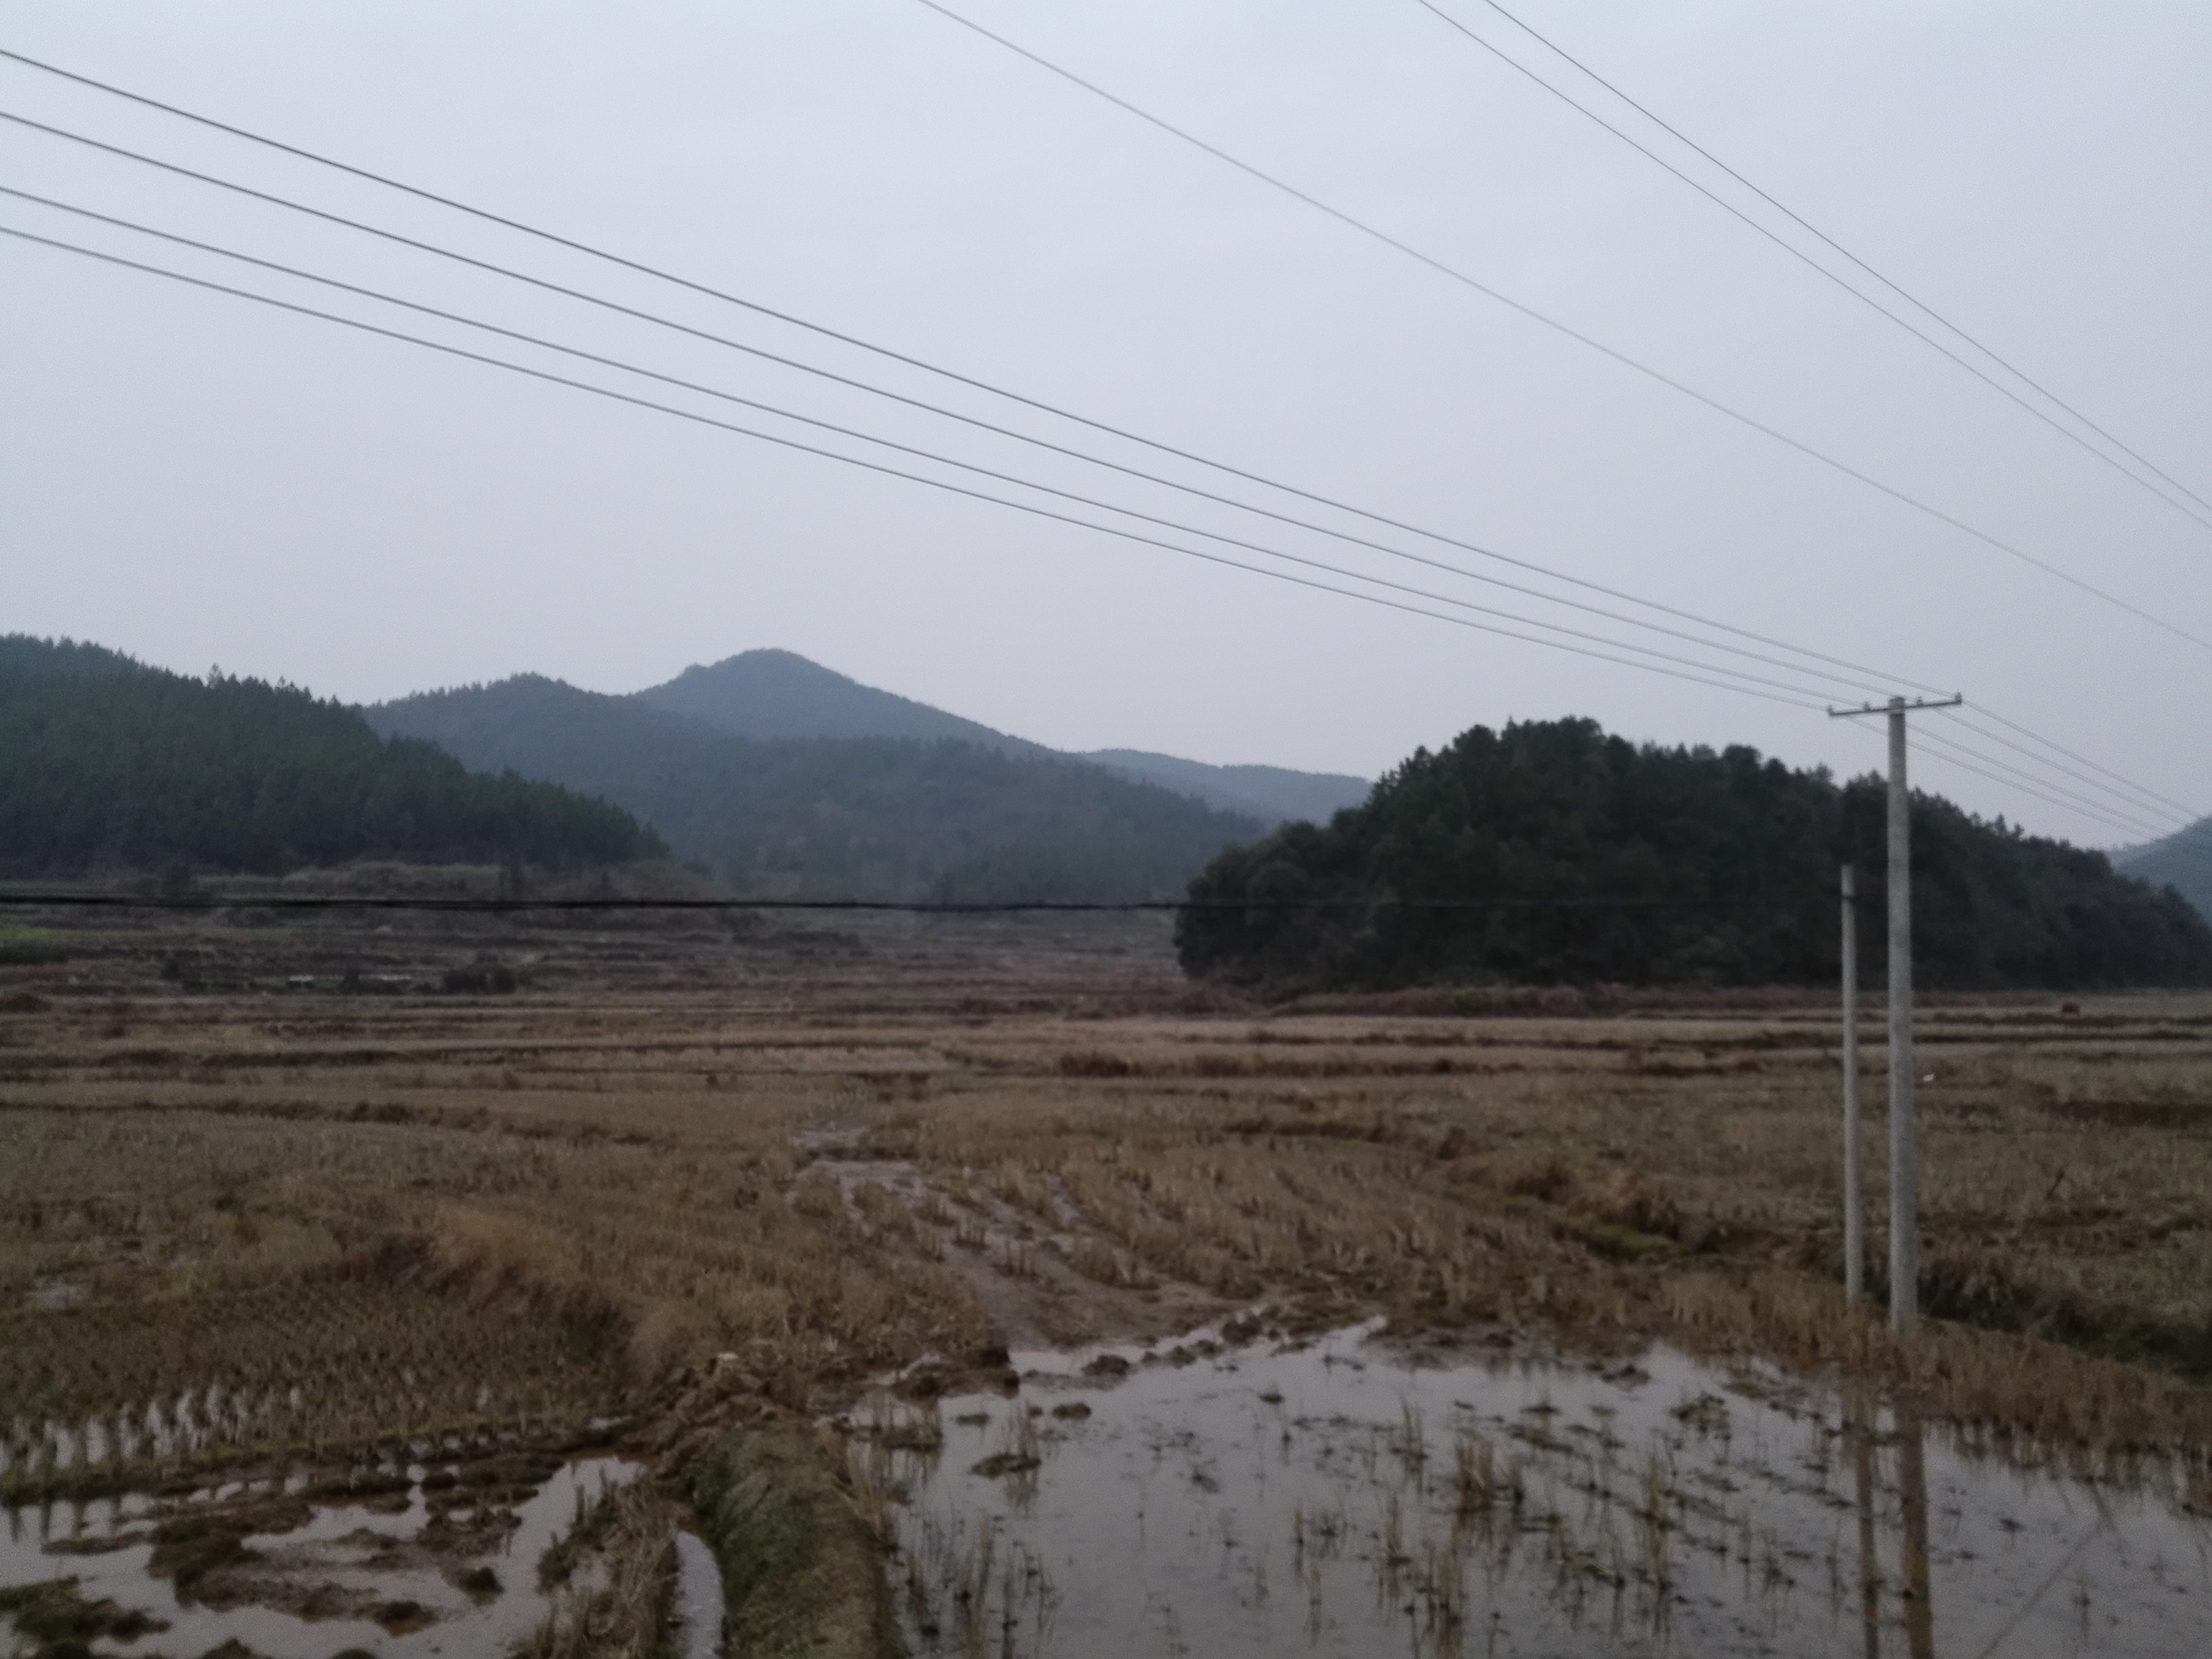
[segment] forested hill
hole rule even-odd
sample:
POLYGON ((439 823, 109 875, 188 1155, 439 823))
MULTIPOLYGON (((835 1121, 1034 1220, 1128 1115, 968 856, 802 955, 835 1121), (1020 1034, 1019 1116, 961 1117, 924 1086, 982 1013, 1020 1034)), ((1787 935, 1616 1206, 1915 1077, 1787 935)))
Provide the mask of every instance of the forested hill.
POLYGON ((355 710, 296 690, 238 678, 194 679, 150 668, 100 647, 15 636, 0 639, 0 869, 16 875, 62 873, 100 866, 266 872, 367 858, 437 862, 522 862, 550 868, 604 864, 661 854, 658 840, 623 810, 545 783, 476 775, 429 744, 380 738, 355 710))
MULTIPOLYGON (((1379 783, 1367 804, 1322 827, 1301 823, 1223 854, 1191 884, 1191 897, 1254 908, 1185 913, 1177 938, 1186 970, 1282 988, 1380 988, 1437 983, 1832 983, 1838 972, 1837 865, 1850 858, 1861 869, 1862 955, 1870 984, 1884 974, 1884 786, 1872 777, 1839 787, 1826 771, 1795 771, 1753 750, 1638 747, 1580 719, 1469 730, 1439 753, 1419 752, 1379 783), (1499 908, 1425 910, 1377 903, 1390 899, 1499 908), (1334 908, 1261 908, 1287 901, 1330 901, 1334 908)), ((1916 795, 1912 808, 1916 972, 1930 988, 2212 984, 2212 930, 2176 893, 2114 873, 2106 856, 1977 819, 1938 797, 1916 795)))
POLYGON ((505 767, 605 796, 652 823, 680 855, 702 861, 738 890, 761 896, 953 900, 1114 900, 1173 897, 1221 847, 1259 835, 1259 820, 1215 811, 1188 797, 1045 753, 1024 755, 960 741, 908 737, 755 740, 634 697, 590 693, 543 677, 522 676, 494 684, 407 697, 366 711, 380 730, 430 739, 475 766, 505 767))
POLYGON ((88 641, 45 639, 24 635, 0 635, 0 674, 46 678, 100 678, 152 672, 132 658, 88 641))

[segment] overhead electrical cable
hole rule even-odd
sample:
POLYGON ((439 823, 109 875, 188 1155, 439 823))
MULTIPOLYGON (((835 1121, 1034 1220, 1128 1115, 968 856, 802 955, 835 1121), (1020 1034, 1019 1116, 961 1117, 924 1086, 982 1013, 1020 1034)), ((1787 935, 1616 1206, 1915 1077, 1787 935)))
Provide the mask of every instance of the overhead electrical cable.
POLYGON ((1954 765, 1963 765, 1960 753, 1989 768, 1981 776, 2013 787, 2057 807, 2081 812, 2129 834, 2158 834, 2123 805, 2107 796, 2100 800, 2060 783, 2051 783, 2005 760, 1968 748, 1947 732, 1930 732, 1925 727, 1912 736, 1917 747, 1954 757, 1954 765))
MULTIPOLYGON (((1144 447, 1431 540, 1765 644, 1800 653, 1925 692, 1937 689, 1902 677, 1887 676, 1853 663, 1545 567, 1322 495, 1141 434, 672 272, 245 128, 0 47, 0 57, 27 67, 398 192, 732 305, 877 356, 1144 447)), ((2002 543, 1991 544, 2034 563, 2033 557, 2002 543)), ((2212 643, 2185 634, 2191 642, 2212 650, 2212 643)), ((1984 532, 1962 526, 1971 535, 1990 541, 1984 532)), ((2125 603, 2099 593, 2099 597, 2132 611, 2125 603)))
MULTIPOLYGON (((0 234, 419 347, 869 471, 1239 570, 1480 631, 1809 710, 1825 707, 1810 690, 1794 696, 1544 638, 1448 614, 1431 611, 1377 594, 1334 586, 1291 573, 1249 564, 1121 527, 1105 525, 802 441, 442 342, 10 227, 0 225, 0 234)), ((1711 674, 1749 678, 1720 665, 1701 665, 1711 674)), ((1354 574, 1351 579, 1387 586, 1376 578, 1354 574)), ((1647 647, 1626 646, 1622 648, 1655 656, 1647 647)), ((1532 625, 1566 632, 1538 622, 1532 625)))
POLYGON ((356 284, 0 185, 1 192, 386 304, 784 418, 822 430, 1081 505, 1401 593, 1540 629, 1800 695, 1814 695, 1803 686, 1505 611, 1351 569, 963 460, 624 361, 356 284))
MULTIPOLYGON (((2199 506, 2212 508, 2212 502, 2160 467, 1989 346, 1946 317, 1791 209, 1495 0, 1481 0, 1491 9, 1751 191, 1896 295, 2010 374, 2075 421, 2199 506)), ((1540 82, 1649 155, 1651 152, 1547 82, 1540 82)), ((1498 49, 1425 0, 1418 2, 1494 52, 1498 49)), ((1678 171, 1676 174, 1702 191, 1706 187, 1678 171)), ((1533 73, 1508 56, 1505 59, 1525 74, 1533 73)), ((1654 155, 1651 159, 1675 172, 1672 166, 1654 155)), ((1764 234, 1773 234, 1764 226, 1753 225, 1764 234)), ((1911 326, 1885 309, 1902 326, 1911 326)))
MULTIPOLYGON (((1131 477, 1341 541, 1552 604, 1601 617, 1632 627, 1647 629, 1698 645, 1863 690, 1895 686, 1900 682, 1868 669, 1855 678, 1698 635, 1684 630, 1467 568, 1373 540, 1167 478, 954 411, 790 359, 598 297, 542 281, 532 276, 361 223, 192 170, 172 168, 196 179, 234 190, 250 197, 390 239, 405 246, 445 255, 465 264, 572 297, 602 305, 620 313, 664 325, 688 334, 796 368, 934 414, 1131 477)), ((526 343, 623 368, 679 386, 849 435, 859 436, 896 448, 903 447, 758 400, 718 391, 674 377, 659 374, 540 338, 300 269, 30 191, 0 184, 0 193, 57 210, 255 265, 293 277, 331 286, 434 316, 507 336, 526 343)), ((1249 547, 1255 544, 1167 520, 1155 520, 1172 527, 1249 547)), ((171 165, 124 151, 132 160, 145 160, 151 165, 170 169, 171 165)), ((973 469, 1002 479, 1010 476, 983 468, 973 469)), ((1070 496, 1088 505, 1103 505, 1087 497, 1070 496)), ((82 140, 105 149, 113 148, 93 140, 82 140)), ((1821 661, 1827 660, 1817 653, 1799 653, 1821 661)), ((3 111, 0 118, 13 118, 3 111)), ((1129 509, 1109 507, 1122 513, 1129 509)))
POLYGON ((2112 781, 2157 801, 2194 821, 2210 816, 2200 810, 2133 782, 2105 765, 2063 747, 1996 712, 1985 705, 1977 705, 1980 714, 2066 757, 2091 768, 2112 781))
MULTIPOLYGON (((1923 726, 1916 738, 1915 745, 1948 763, 2067 811, 2085 815, 2107 826, 2156 841, 2187 831, 2165 828, 2179 821, 2174 811, 2150 810, 2092 780, 2087 786, 2099 794, 2087 795, 2063 781, 2030 772, 2018 763, 1972 747, 1944 730, 1931 731, 1923 726)), ((1962 719, 1954 708, 1929 711, 1986 738, 2004 741, 1962 719)), ((1861 728, 1880 736, 1875 727, 1861 728)))
MULTIPOLYGON (((1019 392, 611 252, 505 216, 389 177, 1 48, 0 57, 137 104, 520 234, 549 245, 582 253, 613 266, 645 275, 828 339, 855 348, 886 361, 910 367, 957 385, 987 392, 1006 401, 1159 453, 1446 546, 1452 547, 1590 592, 1801 656, 1838 666, 1895 687, 1931 691, 1937 689, 1926 683, 1882 672, 1836 656, 1665 604, 1358 507, 1084 415, 1048 401, 1019 392)), ((694 334, 772 361, 1107 467, 1115 467, 1117 464, 688 326, 674 320, 636 310, 596 295, 556 285, 490 263, 36 123, 18 122, 295 210, 327 218, 356 229, 422 249, 643 319, 694 334)), ((2190 810, 1978 704, 1978 711, 2055 751, 2094 768, 2138 794, 2152 795, 2185 814, 2190 810)), ((1169 480, 1154 481, 1270 516, 1269 510, 1169 480)), ((1516 592, 1528 592, 1549 603, 1572 604, 1560 597, 1500 583, 1516 592)), ((1367 544, 1395 555, 1420 561, 1419 557, 1379 544, 1367 544)), ((1438 563, 1437 568, 1474 576, 1458 567, 1438 563)), ((1415 607, 1392 605, 1392 608, 1429 615, 1415 607)), ((1390 604, 1364 593, 1346 596, 1368 599, 1370 602, 1390 604)), ((1654 623, 1626 618, 1637 626, 1652 628, 1654 623)), ((1298 580, 1284 576, 1283 572, 1260 571, 1280 579, 1298 580)), ((1123 469, 1139 477, 1152 479, 1154 475, 1123 469)), ((1711 648, 1726 648, 1713 641, 1696 641, 1711 648)), ((1323 591, 1335 592, 1322 584, 1304 582, 1323 591)), ((1284 517, 1282 521, 1303 525, 1307 521, 1284 517)), ((1213 560, 1248 569, 1234 561, 1213 560)), ((1463 622, 1463 618, 1436 617, 1437 620, 1463 622)), ((1556 644, 1555 641, 1531 641, 1540 644, 1556 644)), ((1332 531, 1342 539, 1357 540, 1332 531)), ((1614 613, 1598 611, 1597 614, 1613 617, 1614 613)), ((693 418, 685 411, 668 410, 693 418)), ((1475 576, 1474 579, 1495 581, 1495 579, 1475 576)))
POLYGON ((2039 787, 2039 781, 2000 760, 1992 760, 1950 739, 1923 730, 1915 734, 1914 746, 1919 752, 1933 755, 1990 781, 2033 797, 2059 809, 2085 816, 2128 834, 2147 834, 2143 826, 2112 807, 2068 790, 2039 787))
MULTIPOLYGON (((0 110, 0 118, 71 143, 489 272, 839 383, 993 433, 1471 579, 1611 617, 1615 614, 1142 471, 518 270, 44 122, 0 110)), ((1588 591, 1850 671, 1892 688, 1899 686, 1934 693, 1936 688, 1588 580, 1438 532, 1430 531, 1085 417, 789 316, 737 297, 700 288, 700 292, 1121 439, 1439 544, 1588 591)), ((430 200, 565 246, 581 246, 477 210, 430 196, 430 200)), ((595 256, 632 269, 650 270, 614 255, 590 250, 595 256)), ((699 289, 688 280, 653 272, 672 284, 699 289)), ((289 147, 272 140, 256 140, 295 155, 289 147)), ((332 161, 324 165, 351 173, 358 170, 332 161)), ((410 194, 413 187, 379 179, 410 194)), ((190 119, 207 119, 155 105, 190 119)), ((240 131, 210 121, 210 124, 228 133, 240 131)), ((137 94, 118 92, 117 95, 139 100, 137 94)), ((1726 650, 1716 641, 1698 641, 1726 650)), ((1657 628, 1648 621, 1632 625, 1657 628)))
MULTIPOLYGON (((1559 626, 1381 581, 1375 578, 1289 556, 1255 544, 1245 544, 1266 556, 1285 557, 1349 580, 1372 582, 1419 598, 1476 611, 1553 632, 1566 633, 1616 650, 1630 651, 1701 672, 1686 673, 1655 662, 1642 661, 1516 632, 1438 613, 1358 591, 1342 588, 1187 548, 1163 539, 1085 520, 916 474, 699 414, 440 342, 248 290, 30 233, 14 227, 0 226, 0 233, 27 241, 235 297, 252 301, 312 319, 329 322, 575 389, 592 392, 623 402, 875 471, 1087 529, 1173 551, 1249 573, 1272 576, 1341 597, 1360 599, 1414 614, 1626 666, 1635 667, 1717 689, 1731 690, 1811 710, 1823 706, 1805 699, 1815 694, 1717 665, 1668 656, 1644 647, 1562 629, 1559 626), (1726 681, 1707 678, 1711 673, 1730 676, 1726 681), (1772 687, 1769 691, 1758 689, 1759 684, 1772 687)), ((713 396, 728 395, 592 353, 582 351, 391 296, 357 285, 341 283, 248 256, 239 256, 251 264, 330 284, 361 296, 396 304, 531 344, 566 352, 619 371, 640 374, 713 396)), ((2039 781, 2005 763, 1957 744, 1945 746, 2002 769, 1994 773, 1964 758, 1953 762, 1986 778, 2020 789, 2061 809, 2085 811, 2092 817, 2135 833, 2150 833, 2142 824, 2122 819, 2088 799, 2063 788, 2055 795, 2035 787, 2039 781)), ((902 445, 888 445, 906 453, 959 467, 967 465, 902 445)), ((1018 487, 1048 489, 1008 475, 990 474, 1018 487)), ((848 428, 832 428, 842 434, 872 442, 888 442, 848 428)), ((154 232, 210 252, 228 252, 212 245, 154 232)), ((1127 509, 1078 497, 1094 507, 1134 516, 1127 509)), ((90 215, 112 223, 128 224, 105 215, 90 215)), ((751 406, 761 407, 749 399, 735 398, 751 406)), ((1188 531, 1188 526, 1170 526, 1188 531)))
MULTIPOLYGON (((2144 807, 2134 799, 2115 793, 2109 786, 2090 780, 2086 782, 2096 794, 2085 794, 2064 780, 2078 776, 2069 772, 2056 778, 2030 771, 2015 762, 1978 750, 1948 732, 1930 732, 1923 726, 1915 742, 1963 765, 1967 758, 1980 764, 1966 767, 1983 776, 2067 811, 2083 813, 2111 827, 2156 838, 2171 833, 2167 827, 2180 821, 2173 811, 2144 807)), ((2045 766, 2030 752, 1960 718, 1955 708, 1928 711, 1942 714, 1953 724, 1984 738, 2002 743, 2045 766)))
POLYGON ((1670 390, 1990 547, 2205 651, 2212 653, 2212 641, 2102 588, 1732 405, 1605 342, 1506 294, 1418 247, 1233 155, 934 0, 916 0, 918 3, 1357 232, 1670 390))
POLYGON ((2086 808, 2072 805, 1943 750, 1923 739, 1926 745, 1921 751, 1924 758, 1932 758, 2069 812, 2086 817, 2126 834, 2141 833, 2133 826, 2086 808))
MULTIPOLYGON (((1524 64, 1430 0, 1414 0, 1424 9, 1633 149, 1856 299, 1931 348, 2098 460, 2201 526, 2212 529, 2212 519, 2199 508, 2212 507, 2148 463, 2015 368, 1917 301, 1759 190, 1757 194, 1904 297, 2063 411, 2155 475, 2148 478, 1992 374, 1850 282, 1827 265, 1524 64)), ((1530 34, 1651 119, 1659 119, 1530 29, 1530 34)), ((1749 182, 1693 143, 1691 147, 1750 188, 1749 182)), ((1493 9, 1525 30, 1520 21, 1493 4, 1493 9)), ((1666 130, 1686 143, 1692 143, 1669 125, 1666 130)))
POLYGON ((2132 785, 2128 793, 2121 793, 2111 784, 2090 774, 2043 757, 2028 746, 1980 726, 1946 708, 1930 710, 1983 738, 2027 757, 2033 763, 2062 775, 2113 799, 2135 813, 2156 822, 2177 819, 2185 823, 2204 815, 2190 813, 2186 809, 2137 799, 2132 785))

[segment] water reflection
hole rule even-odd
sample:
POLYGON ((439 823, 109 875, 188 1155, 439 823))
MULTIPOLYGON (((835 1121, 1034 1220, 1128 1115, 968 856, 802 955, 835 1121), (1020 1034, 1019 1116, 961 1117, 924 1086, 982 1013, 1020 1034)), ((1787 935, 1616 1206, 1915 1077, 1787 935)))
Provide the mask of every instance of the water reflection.
POLYGON ((1851 1451, 1855 1487, 1860 1589, 1860 1603, 1864 1659, 1880 1659, 1881 1571, 1876 1552, 1876 1455, 1872 1392, 1863 1385, 1847 1384, 1844 1394, 1844 1435, 1851 1451))
MULTIPOLYGON (((378 1471, 354 1496, 307 1488, 299 1476, 232 1481, 181 1498, 53 1502, 0 1511, 0 1590, 73 1580, 76 1601, 139 1616, 144 1638, 120 1636, 114 1618, 99 1614, 121 1647, 101 1637, 94 1653, 204 1652, 234 1642, 270 1659, 321 1659, 345 1649, 390 1659, 506 1652, 544 1616, 550 1603, 539 1578, 540 1562, 598 1497, 638 1479, 644 1466, 627 1457, 546 1459, 527 1468, 489 1462, 378 1471), (226 1527, 236 1535, 221 1563, 233 1576, 186 1580, 191 1543, 226 1527)), ((7 1619, 0 1614, 0 1647, 7 1646, 7 1619)))
POLYGON ((1910 1659, 1932 1659, 1935 1653, 1934 1621, 1929 1542, 1927 1481, 1923 1426, 1916 1408, 1905 1403, 1896 1412, 1898 1486, 1902 1516, 1900 1537, 1903 1618, 1910 1659))
MULTIPOLYGON (((1930 1551, 1925 1426, 1916 1407, 1904 1402, 1895 1408, 1890 1443, 1894 1453, 1895 1479, 1898 1620, 1908 1659, 1936 1659, 1934 1587, 1930 1551)), ((1881 1659, 1883 1627, 1882 1577, 1878 1549, 1879 1458, 1880 1431, 1873 1393, 1862 1383, 1846 1386, 1841 1401, 1843 1436, 1850 1446, 1853 1473, 1862 1640, 1864 1659, 1881 1659)))
POLYGON ((1662 1349, 1601 1370, 1480 1346, 1411 1360, 1357 1330, 1312 1343, 1207 1352, 1195 1346, 1109 1382, 1080 1374, 1084 1356, 1036 1357, 1022 1396, 944 1400, 924 1428, 892 1414, 854 1425, 864 1477, 889 1494, 908 1643, 916 1654, 1042 1655, 1073 1659, 1173 1650, 1230 1655, 1820 1655, 1972 1659, 1999 1637, 2004 1654, 2087 1651, 2199 1658, 2212 1648, 2212 1562, 2203 1523, 2151 1493, 2119 1494, 1966 1455, 1941 1431, 1857 1390, 1841 1398, 1759 1368, 1719 1372, 1662 1349), (2062 1568, 2100 1583, 2098 1640, 2083 1645, 2077 1606, 2040 1593, 2062 1568), (2080 1516, 2109 1499, 2112 1524, 2085 1545, 2080 1516))

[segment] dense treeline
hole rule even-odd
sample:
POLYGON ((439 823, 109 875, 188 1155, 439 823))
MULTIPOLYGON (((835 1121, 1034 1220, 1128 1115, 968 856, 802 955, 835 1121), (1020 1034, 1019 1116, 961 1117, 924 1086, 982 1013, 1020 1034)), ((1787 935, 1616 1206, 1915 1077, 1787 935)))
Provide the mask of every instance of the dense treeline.
POLYGON ((700 861, 738 890, 762 896, 975 901, 1171 899, 1224 845, 1258 835, 1261 823, 1081 763, 947 739, 886 738, 753 740, 631 698, 590 693, 540 676, 520 676, 498 684, 405 698, 368 711, 379 729, 428 738, 471 763, 551 779, 623 804, 653 826, 680 855, 700 861))
POLYGON ((550 868, 607 863, 660 854, 659 841, 621 809, 547 784, 475 775, 428 743, 380 738, 355 710, 294 689, 222 676, 198 680, 148 668, 99 647, 14 637, 0 641, 0 865, 15 874, 52 873, 104 866, 270 872, 364 857, 438 862, 521 862, 550 868))
MULTIPOLYGON (((1750 750, 1638 747, 1580 719, 1469 730, 1439 753, 1419 751, 1378 784, 1366 805, 1225 851, 1190 885, 1192 898, 1253 908, 1186 913, 1177 935, 1187 970, 1284 988, 1378 988, 1433 983, 1823 983, 1838 973, 1837 865, 1849 858, 1861 869, 1863 958, 1872 982, 1883 973, 1884 788, 1875 778, 1839 786, 1824 771, 1796 771, 1750 750), (1378 903, 1390 899, 1500 907, 1425 911, 1378 903), (1320 900, 1328 908, 1263 908, 1320 900)), ((2212 982, 2212 929, 2175 893, 2115 874, 2105 856, 1975 818, 1939 798, 1918 795, 1912 805, 1917 973, 1930 988, 2086 987, 2212 982)))

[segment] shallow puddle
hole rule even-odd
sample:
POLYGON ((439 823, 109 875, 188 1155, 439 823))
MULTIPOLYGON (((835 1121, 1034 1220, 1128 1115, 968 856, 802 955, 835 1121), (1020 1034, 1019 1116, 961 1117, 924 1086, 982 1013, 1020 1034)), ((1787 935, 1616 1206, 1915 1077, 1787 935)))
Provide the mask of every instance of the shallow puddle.
POLYGON ((1133 1354, 1018 1355, 1023 1391, 877 1407, 855 1454, 895 1498, 896 1589, 915 1652, 1125 1659, 1127 1655, 1839 1656, 1958 1659, 2072 1655, 2197 1659, 2212 1651, 2212 1527, 2160 1495, 1973 1458, 1906 1416, 1855 1414, 1837 1395, 1763 1371, 1723 1374, 1663 1349, 1601 1370, 1468 1349, 1409 1358, 1360 1327, 1304 1346, 1181 1351, 1182 1363, 1133 1354))
POLYGON ((565 1461, 512 1503, 470 1491, 417 1467, 404 1486, 370 1498, 298 1500, 274 1484, 216 1488, 179 1504, 135 1498, 0 1510, 0 1589, 73 1577, 77 1599, 145 1615, 143 1632, 101 1637, 92 1650, 113 1655, 198 1655, 232 1640, 269 1659, 324 1659, 355 1649, 387 1659, 504 1654, 549 1612, 538 1577, 541 1558, 600 1493, 637 1479, 644 1466, 630 1459, 598 1455, 565 1461), (180 1595, 168 1565, 156 1576, 155 1526, 260 1502, 272 1518, 270 1530, 246 1532, 217 1577, 180 1595))
POLYGON ((687 1529, 679 1529, 675 1537, 677 1576, 672 1611, 677 1651, 684 1659, 716 1659, 720 1651, 726 1610, 725 1591, 719 1566, 705 1539, 687 1529))

